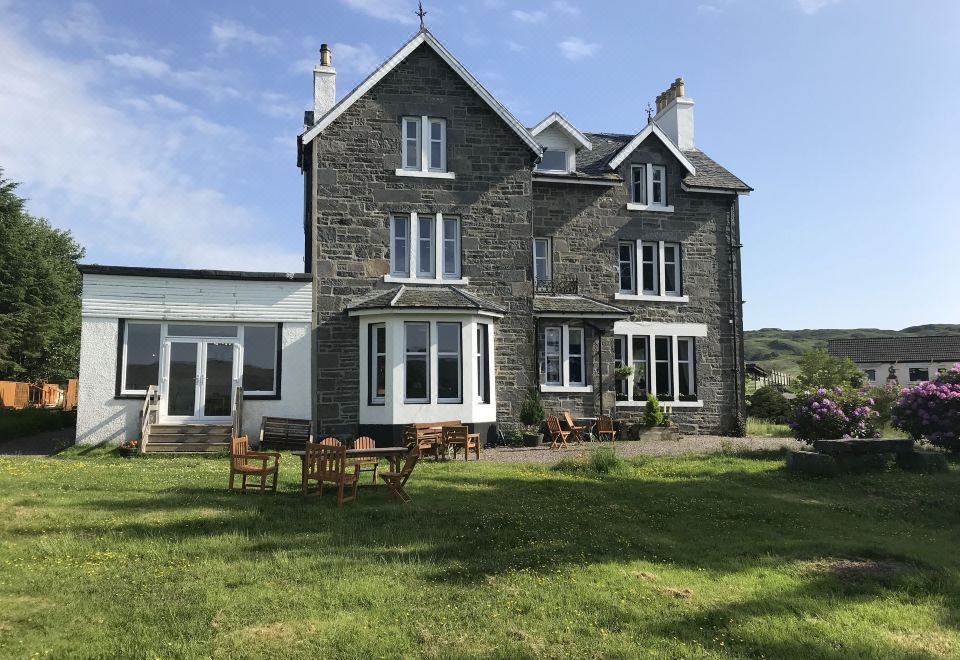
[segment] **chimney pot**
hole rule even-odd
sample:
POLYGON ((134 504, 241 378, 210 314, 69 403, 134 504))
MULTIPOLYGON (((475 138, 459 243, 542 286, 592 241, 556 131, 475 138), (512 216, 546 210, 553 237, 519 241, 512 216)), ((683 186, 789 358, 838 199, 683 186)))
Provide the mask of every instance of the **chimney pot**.
POLYGON ((322 43, 320 50, 320 62, 321 66, 327 67, 332 65, 332 53, 327 43, 322 43))
POLYGON ((680 97, 685 97, 685 85, 684 81, 682 77, 678 77, 673 84, 676 86, 677 96, 680 97))

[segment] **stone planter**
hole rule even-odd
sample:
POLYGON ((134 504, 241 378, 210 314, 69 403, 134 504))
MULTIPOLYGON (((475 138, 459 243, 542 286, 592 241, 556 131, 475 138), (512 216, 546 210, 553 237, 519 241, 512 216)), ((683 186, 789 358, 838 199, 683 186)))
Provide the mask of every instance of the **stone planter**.
POLYGON ((139 451, 139 447, 118 447, 118 452, 121 457, 126 458, 132 458, 136 456, 139 451))
POLYGON ((542 443, 543 439, 543 434, 534 432, 523 432, 523 445, 526 447, 537 447, 542 443))

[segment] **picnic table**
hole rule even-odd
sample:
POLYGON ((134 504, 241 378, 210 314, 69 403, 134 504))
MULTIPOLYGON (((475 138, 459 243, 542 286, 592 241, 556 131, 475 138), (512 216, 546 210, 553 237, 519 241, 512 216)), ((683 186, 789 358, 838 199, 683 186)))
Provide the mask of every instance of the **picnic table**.
MULTIPOLYGON (((386 458, 389 462, 391 467, 391 471, 400 472, 400 460, 407 455, 408 451, 407 447, 373 447, 369 448, 360 448, 346 449, 345 454, 346 458, 386 458)), ((305 451, 293 451, 292 454, 301 460, 301 464, 302 472, 306 472, 305 451)))

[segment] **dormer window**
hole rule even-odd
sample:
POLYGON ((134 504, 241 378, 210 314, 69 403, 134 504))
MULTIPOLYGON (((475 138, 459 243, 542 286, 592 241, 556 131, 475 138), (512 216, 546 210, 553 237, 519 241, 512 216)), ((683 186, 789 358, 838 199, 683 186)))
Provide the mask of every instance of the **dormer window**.
POLYGON ((395 171, 396 175, 440 178, 454 178, 454 174, 447 171, 446 119, 424 116, 409 116, 403 118, 401 124, 401 158, 402 168, 395 171))
POLYGON ((537 171, 544 172, 568 172, 568 152, 564 150, 548 148, 544 148, 542 157, 536 167, 537 171))
POLYGON ((673 207, 668 205, 667 190, 667 173, 665 165, 643 164, 635 164, 631 166, 630 201, 627 206, 629 210, 649 210, 672 211, 673 207))

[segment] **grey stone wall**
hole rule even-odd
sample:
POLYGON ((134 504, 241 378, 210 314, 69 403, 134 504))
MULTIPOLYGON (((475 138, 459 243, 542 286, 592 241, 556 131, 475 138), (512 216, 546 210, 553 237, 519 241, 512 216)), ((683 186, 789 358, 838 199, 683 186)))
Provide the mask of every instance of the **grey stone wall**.
MULTIPOLYGON (((681 188, 682 165, 652 136, 621 166, 620 176, 629 181, 631 163, 666 164, 668 176, 668 202, 674 206, 674 213, 626 210, 630 188, 535 182, 533 194, 534 235, 553 238, 553 275, 578 279, 580 293, 632 310, 631 321, 704 323, 708 326, 708 337, 696 339, 698 392, 705 405, 702 409, 675 409, 675 418, 684 432, 732 433, 736 421, 738 380, 734 373, 741 352, 742 327, 739 315, 731 325, 731 278, 736 278, 737 266, 730 267, 727 222, 735 200, 733 196, 683 192, 681 188), (691 299, 687 303, 614 300, 618 287, 617 242, 636 239, 681 242, 683 291, 691 299)), ((552 412, 566 409, 592 417, 599 406, 598 394, 542 394, 546 410, 552 412)), ((613 358, 614 353, 612 332, 602 336, 603 406, 608 413, 614 402, 613 358)), ((642 408, 617 408, 616 417, 629 422, 642 416, 642 408)), ((599 389, 596 359, 592 364, 594 391, 599 389)))
POLYGON ((384 284, 381 277, 388 272, 389 218, 392 213, 441 213, 461 217, 463 275, 471 279, 467 291, 502 305, 509 311, 495 326, 496 370, 498 418, 511 419, 530 386, 534 369, 531 284, 531 215, 533 151, 426 45, 421 46, 338 118, 314 142, 316 192, 314 225, 316 308, 316 414, 319 433, 352 433, 358 421, 359 379, 358 321, 344 313, 345 307, 374 290, 397 286, 384 284), (400 122, 403 115, 426 115, 447 118, 447 168, 457 174, 454 180, 397 177, 394 171, 401 166, 400 122))

